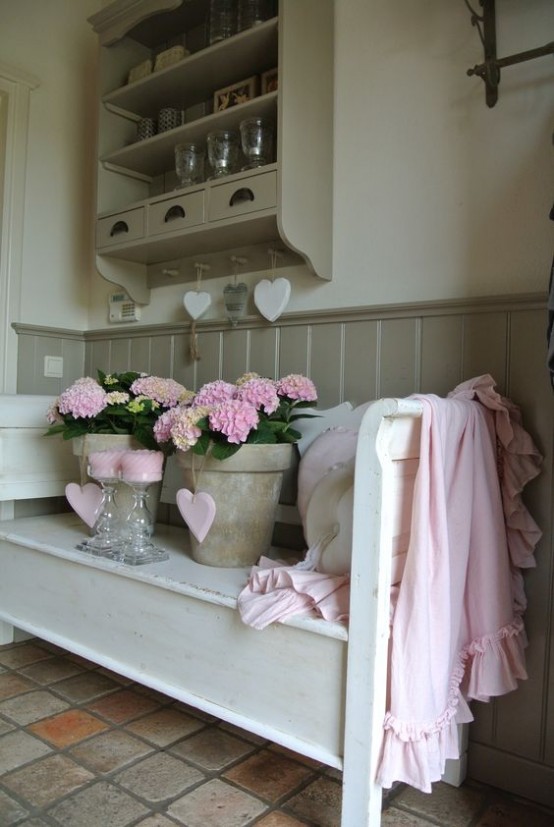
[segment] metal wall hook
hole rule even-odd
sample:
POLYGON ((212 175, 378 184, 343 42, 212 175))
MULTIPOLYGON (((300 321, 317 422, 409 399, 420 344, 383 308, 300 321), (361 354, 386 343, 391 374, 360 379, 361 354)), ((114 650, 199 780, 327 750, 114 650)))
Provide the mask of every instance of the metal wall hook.
POLYGON ((471 15, 471 24, 476 27, 484 49, 484 62, 467 70, 467 75, 481 77, 485 84, 487 105, 491 108, 497 103, 501 68, 513 65, 554 53, 554 41, 543 46, 498 59, 496 52, 496 27, 495 0, 479 0, 483 13, 479 14, 473 9, 468 0, 463 0, 471 15))

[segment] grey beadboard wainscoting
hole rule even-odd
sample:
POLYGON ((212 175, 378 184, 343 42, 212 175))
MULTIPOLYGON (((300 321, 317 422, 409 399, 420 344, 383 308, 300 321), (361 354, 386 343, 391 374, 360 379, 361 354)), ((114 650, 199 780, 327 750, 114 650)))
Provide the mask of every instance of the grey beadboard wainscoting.
POLYGON ((235 329, 223 322, 197 322, 198 361, 191 359, 191 324, 128 326, 82 333, 15 325, 19 338, 19 393, 56 394, 81 374, 95 375, 96 367, 110 372, 131 369, 174 378, 193 390, 212 378, 234 379, 247 370, 274 377, 296 371, 308 374, 318 386, 320 406, 325 409, 347 399, 356 405, 372 398, 408 395, 413 392, 445 394, 461 381, 488 372, 495 378, 499 390, 521 406, 525 426, 545 457, 543 473, 526 488, 525 500, 544 534, 536 553, 537 567, 526 572, 528 649, 527 658, 529 677, 517 691, 489 704, 474 704, 475 721, 470 728, 469 770, 471 777, 548 805, 554 805, 554 569, 552 534, 553 488, 554 397, 546 368, 546 295, 518 295, 470 300, 287 314, 273 326, 256 317, 244 319, 235 329), (43 378, 44 355, 64 355, 63 379, 43 378))

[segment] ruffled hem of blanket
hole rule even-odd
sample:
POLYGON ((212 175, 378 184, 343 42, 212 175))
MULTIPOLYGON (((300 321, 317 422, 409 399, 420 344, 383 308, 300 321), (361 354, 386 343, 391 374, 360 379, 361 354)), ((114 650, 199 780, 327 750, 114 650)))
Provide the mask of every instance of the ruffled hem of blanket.
POLYGON ((495 389, 495 382, 492 376, 485 374, 458 385, 447 397, 452 398, 476 399, 494 414, 497 443, 500 485, 507 532, 508 548, 512 565, 519 568, 535 567, 534 549, 543 534, 523 503, 521 495, 526 485, 540 473, 543 459, 530 436, 522 426, 520 409, 510 400, 500 395, 495 389))
POLYGON ((377 780, 383 787, 388 788, 398 780, 429 794, 432 790, 431 784, 442 777, 447 759, 457 759, 459 755, 457 724, 474 720, 465 699, 488 700, 492 697, 504 694, 516 688, 518 679, 525 679, 527 675, 524 664, 524 651, 527 641, 522 619, 516 616, 513 622, 492 634, 476 639, 462 649, 458 656, 451 678, 447 706, 441 715, 434 721, 417 723, 400 720, 390 713, 386 714, 384 722, 384 740, 377 780))

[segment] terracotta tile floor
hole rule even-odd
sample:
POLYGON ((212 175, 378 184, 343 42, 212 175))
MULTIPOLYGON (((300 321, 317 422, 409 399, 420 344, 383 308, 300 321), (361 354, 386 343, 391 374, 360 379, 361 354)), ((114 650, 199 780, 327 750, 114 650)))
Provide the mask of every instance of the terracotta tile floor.
MULTIPOLYGON (((42 641, 36 639, 0 648, 0 827, 135 827, 170 827, 175 824, 190 827, 337 827, 340 823, 340 773, 192 709, 42 641)), ((458 789, 437 783, 431 796, 400 786, 385 801, 381 824, 395 827, 554 827, 554 814, 484 786, 469 783, 458 789)))

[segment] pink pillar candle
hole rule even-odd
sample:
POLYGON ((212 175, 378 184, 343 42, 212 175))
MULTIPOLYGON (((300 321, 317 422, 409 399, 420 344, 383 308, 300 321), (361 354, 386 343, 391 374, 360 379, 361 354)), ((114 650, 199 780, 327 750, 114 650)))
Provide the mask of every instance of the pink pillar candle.
POLYGON ((91 453, 88 458, 90 476, 96 479, 114 479, 119 478, 121 471, 121 461, 125 451, 115 450, 106 450, 91 453))
POLYGON ((124 480, 129 483, 148 483, 158 481, 162 479, 163 471, 163 464, 164 456, 162 452, 151 450, 136 450, 134 451, 128 451, 123 454, 121 465, 121 475, 124 480))

